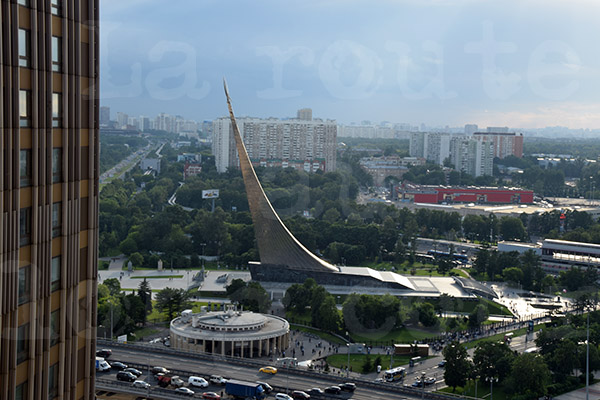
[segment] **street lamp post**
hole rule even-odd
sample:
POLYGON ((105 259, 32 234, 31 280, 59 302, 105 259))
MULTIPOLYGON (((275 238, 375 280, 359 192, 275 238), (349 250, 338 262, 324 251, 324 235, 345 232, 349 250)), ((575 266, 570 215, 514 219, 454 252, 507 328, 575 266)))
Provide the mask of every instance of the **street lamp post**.
POLYGON ((591 311, 591 310, 588 309, 587 318, 587 328, 586 349, 586 400, 589 400, 589 315, 591 311))
POLYGON ((350 343, 347 343, 347 359, 348 357, 346 372, 347 370, 347 377, 349 377, 349 372, 350 354, 350 343))
POLYGON ((486 381, 489 381, 490 383, 490 400, 493 400, 493 383, 496 382, 497 384, 498 380, 498 377, 486 377, 486 381))
POLYGON ((424 399, 424 395, 425 381, 426 372, 424 371, 422 371, 421 376, 421 380, 422 394, 421 399, 424 399))

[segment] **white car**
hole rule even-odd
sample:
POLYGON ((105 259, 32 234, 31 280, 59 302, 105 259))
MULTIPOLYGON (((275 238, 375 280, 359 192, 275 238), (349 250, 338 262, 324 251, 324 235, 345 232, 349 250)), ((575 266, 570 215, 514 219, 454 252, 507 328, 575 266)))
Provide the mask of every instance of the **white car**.
POLYGON ((215 384, 224 385, 227 383, 227 379, 224 378, 218 375, 211 375, 209 379, 211 383, 215 384))
POLYGON ((150 387, 151 385, 147 382, 141 380, 137 380, 132 383, 132 386, 137 388, 146 389, 150 387))
POLYGON ((204 388, 208 387, 208 383, 204 378, 195 376, 190 376, 188 379, 188 384, 191 386, 197 387, 204 388))
POLYGON ((286 394, 282 393, 278 393, 275 395, 275 399, 278 400, 292 400, 294 399, 290 396, 286 394))
POLYGON ((176 389, 175 388, 175 392, 186 395, 190 396, 194 396, 195 394, 195 392, 188 388, 184 387, 180 387, 176 389))

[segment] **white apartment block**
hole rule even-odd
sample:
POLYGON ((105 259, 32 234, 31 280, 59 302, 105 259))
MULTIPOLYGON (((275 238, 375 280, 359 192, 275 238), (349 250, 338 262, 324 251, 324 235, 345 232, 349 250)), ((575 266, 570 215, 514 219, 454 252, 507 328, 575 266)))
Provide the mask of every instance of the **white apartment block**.
MULTIPOLYGON (((315 119, 310 121, 294 119, 289 120, 246 118, 237 118, 238 126, 249 156, 255 166, 267 166, 291 167, 309 172, 315 172, 320 169, 327 172, 336 170, 336 149, 337 127, 335 121, 315 119)), ((223 117, 213 121, 213 135, 212 150, 218 172, 224 172, 231 167, 240 167, 229 117, 223 117)))
POLYGON ((452 138, 451 145, 451 161, 454 165, 456 170, 462 171, 468 174, 476 177, 484 175, 493 175, 493 169, 494 147, 491 141, 487 142, 476 140, 471 137, 460 136, 452 138))
POLYGON ((415 157, 424 158, 428 161, 443 166, 444 160, 449 159, 456 169, 477 177, 483 175, 492 175, 493 169, 494 146, 492 141, 484 141, 473 138, 473 136, 457 135, 453 135, 449 133, 429 132, 412 132, 410 138, 410 156, 415 157))
POLYGON ((448 133, 428 132, 412 132, 410 136, 410 144, 409 151, 411 157, 425 158, 426 160, 437 164, 442 165, 446 158, 450 157, 450 146, 452 135, 448 133))
POLYGON ((364 125, 339 125, 338 130, 338 136, 342 137, 355 138, 359 137, 366 138, 395 138, 395 131, 392 127, 386 126, 364 125))

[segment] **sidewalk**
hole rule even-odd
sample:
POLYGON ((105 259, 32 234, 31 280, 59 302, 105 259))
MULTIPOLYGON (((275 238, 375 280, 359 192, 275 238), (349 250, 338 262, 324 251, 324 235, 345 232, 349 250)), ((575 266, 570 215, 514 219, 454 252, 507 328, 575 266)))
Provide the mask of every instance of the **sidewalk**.
MULTIPOLYGON (((586 388, 584 387, 579 389, 557 396, 552 399, 556 400, 586 400, 586 388)), ((590 399, 600 399, 600 383, 595 383, 597 384, 590 385, 589 390, 590 399)))

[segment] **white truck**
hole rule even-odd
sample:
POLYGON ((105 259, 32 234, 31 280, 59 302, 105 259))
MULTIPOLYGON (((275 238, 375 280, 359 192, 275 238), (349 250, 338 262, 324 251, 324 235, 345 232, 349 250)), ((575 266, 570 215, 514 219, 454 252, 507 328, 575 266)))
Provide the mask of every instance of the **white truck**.
POLYGON ((102 372, 107 371, 111 369, 111 367, 105 359, 101 357, 96 357, 96 371, 102 372))

